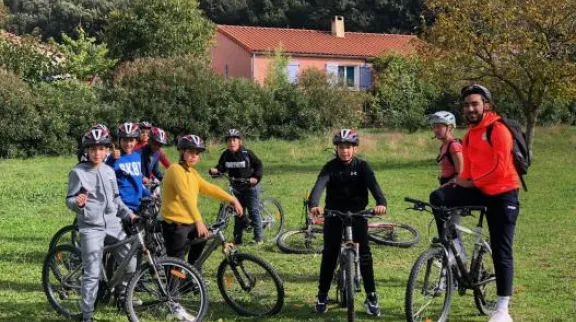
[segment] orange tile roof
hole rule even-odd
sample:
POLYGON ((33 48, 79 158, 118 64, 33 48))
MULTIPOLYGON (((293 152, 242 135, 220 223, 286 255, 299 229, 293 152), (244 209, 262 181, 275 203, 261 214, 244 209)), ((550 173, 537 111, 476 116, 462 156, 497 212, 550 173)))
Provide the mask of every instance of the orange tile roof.
POLYGON ((332 35, 330 31, 259 27, 224 25, 218 25, 217 30, 247 50, 252 53, 269 52, 281 47, 284 52, 289 54, 312 55, 365 57, 378 57, 389 51, 394 51, 401 54, 409 54, 415 52, 415 48, 418 38, 412 35, 386 34, 347 32, 342 39, 332 35))

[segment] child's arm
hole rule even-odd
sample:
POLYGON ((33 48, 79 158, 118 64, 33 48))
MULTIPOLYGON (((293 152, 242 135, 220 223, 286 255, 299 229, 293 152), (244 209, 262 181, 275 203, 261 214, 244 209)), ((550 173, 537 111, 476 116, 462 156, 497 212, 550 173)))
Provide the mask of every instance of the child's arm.
POLYGON ((318 176, 314 186, 311 191, 308 203, 308 208, 315 208, 319 206, 320 199, 322 192, 326 186, 329 181, 330 176, 327 165, 325 165, 318 176))
POLYGON ((83 203, 81 199, 77 198, 82 195, 86 196, 86 192, 82 186, 79 177, 75 171, 71 171, 69 174, 68 189, 67 191, 66 204, 68 208, 76 212, 77 212, 84 206, 86 199, 83 203))
MULTIPOLYGON (((159 163, 158 162, 154 162, 153 166, 151 171, 154 176, 155 177, 162 182, 164 174, 160 171, 159 167, 159 163)), ((160 159, 158 160, 161 160, 162 156, 162 152, 160 155, 160 159)))
POLYGON ((199 189, 200 193, 204 194, 221 201, 228 202, 232 202, 235 198, 221 188, 215 185, 208 182, 204 179, 198 174, 196 174, 198 181, 199 189))
POLYGON ((365 167, 363 172, 364 174, 364 179, 367 187, 376 201, 377 206, 387 206, 387 201, 376 179, 373 171, 367 162, 364 163, 365 167))
POLYGON ((248 154, 250 158, 253 171, 251 177, 256 178, 258 183, 261 180, 263 172, 263 165, 260 159, 255 155, 253 151, 249 150, 248 149, 248 154))
MULTIPOLYGON (((159 159, 160 163, 164 166, 165 169, 167 169, 170 167, 171 163, 167 157, 164 153, 162 149, 160 149, 159 152, 160 156, 159 159)), ((162 179, 160 178, 159 178, 160 180, 162 179)), ((155 175, 156 177, 156 174, 155 175)))

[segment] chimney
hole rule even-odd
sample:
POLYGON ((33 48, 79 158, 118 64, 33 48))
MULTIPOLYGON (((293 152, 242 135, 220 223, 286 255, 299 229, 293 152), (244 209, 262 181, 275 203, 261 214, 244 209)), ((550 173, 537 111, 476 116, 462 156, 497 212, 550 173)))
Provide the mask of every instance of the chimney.
POLYGON ((342 16, 335 16, 332 18, 331 31, 332 35, 339 38, 344 38, 345 34, 344 21, 344 17, 342 16))

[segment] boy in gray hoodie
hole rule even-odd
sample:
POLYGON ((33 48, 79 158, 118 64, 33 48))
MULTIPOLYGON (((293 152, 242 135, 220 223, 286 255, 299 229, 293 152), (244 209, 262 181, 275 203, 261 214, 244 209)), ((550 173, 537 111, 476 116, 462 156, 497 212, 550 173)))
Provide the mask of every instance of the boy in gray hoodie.
MULTIPOLYGON (((131 211, 121 200, 118 194, 118 188, 114 170, 103 162, 112 143, 108 130, 100 127, 93 127, 82 137, 82 148, 87 150, 88 162, 80 163, 73 168, 69 175, 68 190, 66 201, 67 207, 76 212, 81 246, 83 267, 82 286, 82 303, 83 321, 92 321, 94 306, 98 290, 104 244, 114 243, 125 238, 120 219, 132 221, 136 217, 131 211)), ((117 250, 117 260, 123 259, 129 251, 129 244, 117 250)), ((134 273, 136 261, 132 260, 127 269, 127 273, 134 273)), ((127 283, 124 281, 119 292, 121 301, 127 283)))

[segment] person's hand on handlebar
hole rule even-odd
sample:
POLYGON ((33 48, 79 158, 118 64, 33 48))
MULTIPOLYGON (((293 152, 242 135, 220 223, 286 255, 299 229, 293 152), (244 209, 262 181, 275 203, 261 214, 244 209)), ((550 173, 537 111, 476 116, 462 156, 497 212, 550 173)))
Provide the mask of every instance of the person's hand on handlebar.
POLYGON ((309 209, 311 210, 310 211, 313 215, 318 216, 322 216, 324 213, 324 209, 320 207, 313 207, 309 209))
POLYGON ((384 215, 386 213, 387 209, 387 207, 383 205, 377 205, 373 210, 376 215, 384 215))
POLYGON ((198 235, 199 238, 203 238, 208 236, 209 234, 209 232, 207 228, 203 222, 202 221, 198 221, 194 224, 196 224, 196 227, 198 235))
POLYGON ((215 176, 219 174, 219 173, 218 169, 214 168, 212 168, 209 170, 209 174, 213 176, 215 176))
POLYGON ((254 177, 250 177, 249 179, 249 183, 252 185, 256 185, 258 183, 258 179, 254 177))
POLYGON ((235 210, 236 214, 238 217, 242 217, 243 215, 243 208, 241 204, 240 203, 237 198, 234 198, 232 202, 231 203, 233 206, 235 210))

